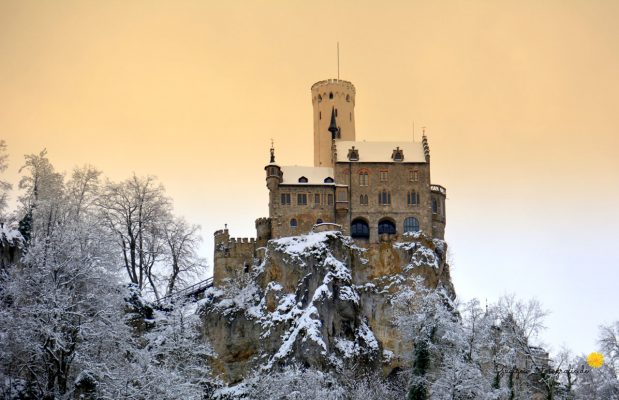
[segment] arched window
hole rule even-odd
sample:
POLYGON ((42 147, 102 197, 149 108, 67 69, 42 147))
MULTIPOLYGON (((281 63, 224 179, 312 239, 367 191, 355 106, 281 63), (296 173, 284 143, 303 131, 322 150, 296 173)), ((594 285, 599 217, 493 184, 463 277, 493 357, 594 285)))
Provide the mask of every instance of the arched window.
POLYGON ((361 194, 363 195, 360 195, 360 204, 363 205, 368 205, 368 197, 369 196, 361 194))
POLYGON ((410 206, 415 206, 419 204, 419 195, 417 192, 413 191, 407 193, 407 204, 410 206))
POLYGON ((387 205, 391 204, 391 199, 390 192, 388 192, 385 190, 381 191, 383 192, 379 192, 378 197, 378 201, 380 205, 387 205))
POLYGON ((318 95, 318 102, 321 102, 322 100, 322 96, 320 95, 318 95))
POLYGON ((436 214, 437 212, 438 214, 439 205, 438 207, 438 202, 436 198, 433 198, 432 201, 432 213, 436 214))
POLYGON ((290 224, 291 228, 296 228, 297 226, 297 220, 294 218, 293 217, 290 221, 290 224))
POLYGON ((369 238, 369 226, 367 222, 365 220, 361 219, 356 219, 352 221, 351 228, 351 236, 354 238, 369 238))
POLYGON ((331 91, 329 94, 329 99, 333 99, 333 94, 331 91))
POLYGON ((308 178, 304 177, 306 176, 301 176, 298 180, 299 183, 306 183, 308 182, 308 178))
POLYGON ((392 221, 388 219, 384 219, 379 221, 378 228, 378 233, 379 235, 384 234, 395 234, 396 232, 396 227, 393 221, 392 221))
POLYGON ((328 177, 324 179, 324 183, 332 183, 334 182, 333 178, 329 177, 328 177))
POLYGON ((409 217, 404 220, 404 232, 418 232, 419 230, 419 222, 417 218, 413 217, 409 217))
POLYGON ((323 222, 323 220, 319 218, 316 220, 316 224, 322 224, 323 222))
POLYGON ((350 102, 350 95, 346 95, 346 101, 349 102, 350 102))

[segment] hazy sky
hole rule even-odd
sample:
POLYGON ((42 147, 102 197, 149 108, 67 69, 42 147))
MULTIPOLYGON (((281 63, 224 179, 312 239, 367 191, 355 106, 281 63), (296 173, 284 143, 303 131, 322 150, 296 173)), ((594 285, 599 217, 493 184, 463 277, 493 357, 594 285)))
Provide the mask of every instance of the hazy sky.
POLYGON ((361 1, 48 1, 0 0, 0 137, 7 141, 11 156, 8 177, 14 183, 24 155, 46 148, 54 165, 63 172, 90 162, 114 180, 128 178, 132 173, 157 175, 174 199, 177 212, 203 227, 204 255, 212 258, 212 232, 227 223, 234 236, 254 236, 254 219, 268 214, 263 166, 267 162, 270 137, 274 139, 279 163, 313 165, 311 83, 336 76, 336 41, 341 43, 341 77, 356 84, 357 140, 412 140, 412 125, 426 126, 431 148, 433 181, 448 187, 446 238, 452 250, 452 276, 460 298, 493 301, 505 293, 537 298, 552 311, 542 338, 555 351, 564 343, 578 353, 594 351, 598 325, 619 319, 619 232, 619 138, 619 2, 615 1, 361 1))

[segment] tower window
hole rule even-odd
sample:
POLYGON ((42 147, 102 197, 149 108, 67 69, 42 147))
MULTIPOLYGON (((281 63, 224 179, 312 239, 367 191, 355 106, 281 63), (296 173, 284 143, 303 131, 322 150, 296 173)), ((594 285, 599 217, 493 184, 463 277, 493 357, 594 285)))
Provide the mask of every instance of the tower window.
POLYGON ((390 192, 388 192, 385 190, 381 191, 383 192, 379 192, 378 197, 378 201, 380 205, 387 205, 391 204, 391 199, 390 192))
POLYGON ((307 205, 307 194, 298 194, 297 199, 297 204, 300 205, 307 205))
POLYGON ((359 185, 362 186, 368 186, 369 178, 368 173, 366 172, 361 172, 359 175, 359 185))
POLYGON ((407 193, 407 204, 410 206, 415 206, 419 204, 419 195, 417 192, 413 191, 407 193))
POLYGON ((329 99, 333 99, 333 94, 331 91, 329 94, 329 99))
POLYGON ((290 193, 282 193, 281 196, 281 204, 284 205, 290 205, 291 203, 291 197, 290 193))
POLYGON ((413 217, 409 217, 404 220, 404 232, 418 232, 419 230, 419 222, 417 218, 413 217))
POLYGON ((293 217, 290 221, 290 227, 294 229, 295 228, 297 228, 297 220, 294 218, 293 217))
POLYGON ((346 95, 346 101, 349 102, 350 102, 350 95, 346 95))
POLYGON ((321 121, 321 110, 319 113, 319 118, 321 121))
POLYGON ((320 95, 318 95, 318 102, 321 102, 322 100, 322 96, 320 95))
POLYGON ((338 110, 336 109, 334 109, 335 115, 336 118, 338 115, 338 110))
POLYGON ((433 214, 437 214, 439 211, 439 206, 438 202, 436 198, 433 198, 432 201, 432 212, 433 214))

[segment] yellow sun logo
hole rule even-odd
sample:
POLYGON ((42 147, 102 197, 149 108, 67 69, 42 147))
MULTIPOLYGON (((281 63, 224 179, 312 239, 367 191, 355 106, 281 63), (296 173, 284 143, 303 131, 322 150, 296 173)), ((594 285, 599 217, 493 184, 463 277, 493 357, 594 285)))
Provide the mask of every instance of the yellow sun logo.
POLYGON ((592 353, 588 355, 587 360, 588 365, 594 368, 600 368, 604 363, 604 358, 602 354, 598 352, 592 352, 592 353))

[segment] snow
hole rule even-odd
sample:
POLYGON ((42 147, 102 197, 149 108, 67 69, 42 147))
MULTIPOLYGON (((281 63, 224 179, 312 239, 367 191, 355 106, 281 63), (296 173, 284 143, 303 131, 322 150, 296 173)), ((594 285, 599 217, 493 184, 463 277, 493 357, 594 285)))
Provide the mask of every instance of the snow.
POLYGON ((333 168, 325 167, 295 166, 282 166, 281 168, 283 175, 282 184, 291 185, 289 184, 302 185, 334 185, 334 183, 325 183, 324 181, 327 177, 334 179, 334 173, 333 168), (308 179, 308 183, 299 183, 298 181, 302 176, 308 179))
POLYGON ((339 140, 335 142, 337 154, 337 162, 349 162, 348 157, 348 151, 354 146, 359 152, 359 160, 355 162, 394 162, 392 158, 393 151, 398 147, 403 150, 404 158, 403 162, 426 163, 423 146, 422 142, 377 142, 355 141, 345 141, 339 140))
POLYGON ((3 224, 0 227, 0 240, 5 241, 12 245, 17 245, 23 243, 23 237, 18 230, 11 227, 8 227, 3 224))

